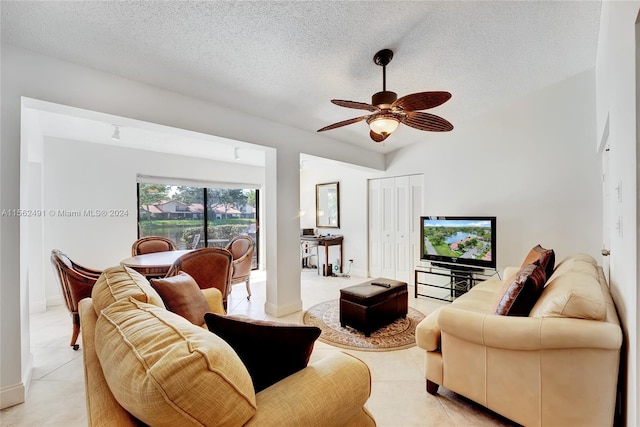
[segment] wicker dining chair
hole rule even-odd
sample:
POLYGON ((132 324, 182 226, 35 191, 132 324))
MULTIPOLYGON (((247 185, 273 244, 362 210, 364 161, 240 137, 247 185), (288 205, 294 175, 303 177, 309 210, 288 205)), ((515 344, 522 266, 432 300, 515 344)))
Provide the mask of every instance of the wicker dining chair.
POLYGON ((80 320, 78 310, 78 304, 80 300, 91 296, 92 289, 102 272, 100 271, 85 267, 74 262, 65 254, 59 250, 53 249, 51 253, 51 260, 54 271, 60 284, 67 308, 72 316, 72 323, 73 327, 70 345, 74 350, 78 350, 79 346, 76 342, 80 331, 80 320))
POLYGON ((131 252, 133 256, 144 254, 151 253, 166 251, 172 251, 177 249, 176 245, 172 240, 165 237, 157 236, 147 236, 138 239, 133 243, 131 252))
POLYGON ((167 272, 166 277, 177 275, 179 272, 183 271, 193 277, 200 289, 216 287, 221 292, 223 300, 223 305, 226 311, 227 303, 227 297, 230 291, 230 284, 231 278, 233 257, 230 251, 221 248, 209 247, 205 248, 196 249, 183 255, 176 260, 167 272))
POLYGON ((247 300, 251 298, 250 277, 253 265, 253 257, 255 249, 255 243, 254 239, 247 235, 241 235, 233 238, 225 248, 231 252, 233 257, 232 268, 231 286, 235 284, 246 282, 247 300))

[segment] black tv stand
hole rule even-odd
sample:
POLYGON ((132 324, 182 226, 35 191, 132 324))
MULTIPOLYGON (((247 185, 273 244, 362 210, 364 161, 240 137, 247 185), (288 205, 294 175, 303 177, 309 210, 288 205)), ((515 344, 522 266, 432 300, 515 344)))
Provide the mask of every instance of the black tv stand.
POLYGON ((452 271, 465 272, 469 272, 484 273, 485 269, 486 268, 473 266, 451 263, 433 262, 431 264, 432 266, 450 270, 452 271))
POLYGON ((428 265, 416 267, 414 271, 414 297, 422 296, 426 297, 450 302, 454 300, 465 293, 478 283, 495 276, 500 277, 497 269, 490 269, 446 263, 431 263, 428 265), (430 294, 424 293, 427 289, 432 290, 430 294), (424 290, 419 287, 426 286, 424 290))

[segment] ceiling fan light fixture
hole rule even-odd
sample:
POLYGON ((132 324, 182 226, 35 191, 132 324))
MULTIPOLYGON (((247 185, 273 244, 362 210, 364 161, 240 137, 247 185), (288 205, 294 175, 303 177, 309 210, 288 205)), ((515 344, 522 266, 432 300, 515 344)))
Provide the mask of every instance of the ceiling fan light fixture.
POLYGON ((393 133, 397 129, 399 125, 399 121, 394 116, 390 115, 378 115, 369 122, 370 130, 377 134, 384 136, 393 133))
POLYGON ((382 91, 375 93, 372 97, 372 105, 377 106, 382 109, 385 108, 390 108, 393 103, 397 100, 397 93, 390 91, 382 91))
POLYGON ((361 116, 331 124, 318 130, 320 132, 338 128, 365 120, 370 128, 369 136, 376 143, 382 142, 396 130, 401 123, 418 130, 436 132, 447 132, 453 130, 453 125, 441 117, 420 111, 439 106, 451 98, 451 93, 442 91, 417 92, 398 98, 396 93, 386 89, 386 67, 393 57, 393 52, 389 49, 383 49, 374 55, 374 63, 382 67, 383 80, 382 91, 375 93, 372 97, 371 104, 360 102, 336 99, 330 100, 333 104, 347 108, 367 111, 371 114, 361 116))

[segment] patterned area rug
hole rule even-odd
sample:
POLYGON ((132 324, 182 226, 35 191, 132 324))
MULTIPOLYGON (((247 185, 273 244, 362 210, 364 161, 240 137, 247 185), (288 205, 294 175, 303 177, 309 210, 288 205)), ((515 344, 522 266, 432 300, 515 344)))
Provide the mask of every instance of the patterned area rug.
POLYGON ((407 318, 401 318, 386 326, 371 333, 370 337, 365 337, 364 333, 358 331, 350 327, 341 327, 339 319, 339 300, 332 300, 315 305, 303 314, 303 324, 316 326, 323 330, 318 340, 331 345, 348 349, 364 351, 387 351, 405 349, 415 346, 415 330, 417 325, 425 316, 417 310, 409 307, 407 318))

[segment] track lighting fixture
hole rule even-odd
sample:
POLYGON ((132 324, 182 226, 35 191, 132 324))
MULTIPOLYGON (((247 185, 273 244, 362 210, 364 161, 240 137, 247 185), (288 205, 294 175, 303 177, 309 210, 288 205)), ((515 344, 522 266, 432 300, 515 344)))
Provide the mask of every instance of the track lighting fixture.
POLYGON ((112 125, 114 126, 114 130, 111 138, 115 141, 120 141, 120 127, 116 125, 112 125))

